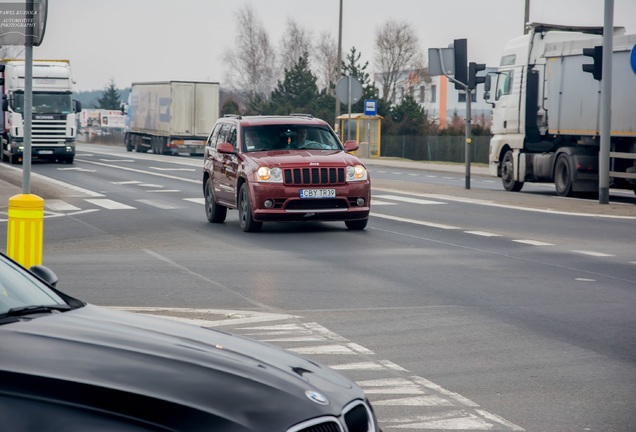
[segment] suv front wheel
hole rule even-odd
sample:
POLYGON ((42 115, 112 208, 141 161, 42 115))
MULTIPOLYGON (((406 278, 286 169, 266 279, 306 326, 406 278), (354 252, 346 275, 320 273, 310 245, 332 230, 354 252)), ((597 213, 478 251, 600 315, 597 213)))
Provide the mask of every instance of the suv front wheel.
POLYGON ((222 223, 225 221, 227 213, 227 207, 225 207, 216 203, 212 190, 212 180, 208 178, 205 184, 205 209, 207 218, 209 222, 214 223, 222 223))
POLYGON ((247 183, 243 183, 240 189, 238 201, 239 221, 241 229, 245 232, 257 232, 261 230, 262 226, 262 222, 258 222, 253 219, 249 193, 249 188, 247 183))

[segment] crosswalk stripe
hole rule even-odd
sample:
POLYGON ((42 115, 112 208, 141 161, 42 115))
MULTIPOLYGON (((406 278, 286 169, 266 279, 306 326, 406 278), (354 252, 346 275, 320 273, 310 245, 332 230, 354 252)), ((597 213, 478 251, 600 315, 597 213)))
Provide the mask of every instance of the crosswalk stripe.
POLYGON ((140 199, 135 201, 138 202, 154 207, 167 210, 180 208, 180 207, 169 204, 163 201, 158 200, 144 199, 140 199))
POLYGON ((108 199, 84 199, 88 202, 103 208, 112 210, 117 209, 135 209, 135 207, 129 206, 125 204, 121 203, 108 199))
POLYGON ((76 211, 81 209, 60 199, 46 199, 44 202, 44 207, 52 211, 76 211))

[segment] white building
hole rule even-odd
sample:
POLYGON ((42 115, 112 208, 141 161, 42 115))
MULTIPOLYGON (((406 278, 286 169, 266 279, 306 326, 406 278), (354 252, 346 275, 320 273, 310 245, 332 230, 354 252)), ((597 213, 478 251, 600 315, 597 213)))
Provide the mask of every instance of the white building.
MULTIPOLYGON (((466 113, 466 95, 464 91, 456 90, 454 84, 444 76, 429 76, 427 68, 423 69, 405 72, 397 83, 395 96, 391 102, 398 105, 407 94, 414 98, 425 111, 430 119, 434 120, 442 129, 447 127, 455 115, 465 119, 466 113)), ((478 85, 476 91, 472 93, 471 106, 471 115, 473 124, 479 124, 485 127, 490 127, 492 107, 483 100, 484 85, 478 85)), ((375 82, 382 94, 381 74, 374 74, 375 82)), ((497 69, 491 67, 479 73, 480 77, 497 69)))

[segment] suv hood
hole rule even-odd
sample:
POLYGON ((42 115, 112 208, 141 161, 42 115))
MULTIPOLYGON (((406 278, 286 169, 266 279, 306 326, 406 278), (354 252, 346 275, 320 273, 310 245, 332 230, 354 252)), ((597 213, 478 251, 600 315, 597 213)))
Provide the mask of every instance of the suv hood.
POLYGON ((278 150, 280 151, 259 152, 249 153, 245 155, 251 159, 259 166, 278 167, 306 166, 310 163, 316 163, 327 166, 351 166, 362 163, 356 156, 340 150, 278 150))
MULTIPOLYGON (((110 411, 111 406, 101 406, 118 394, 123 394, 143 405, 145 400, 150 399, 187 410, 197 419, 197 426, 211 430, 228 424, 240 426, 237 430, 257 430, 266 424, 270 430, 286 430, 293 422, 323 414, 338 415, 346 404, 355 399, 364 399, 363 393, 355 384, 329 369, 278 348, 228 333, 144 315, 88 305, 82 308, 0 326, 0 338, 2 345, 0 359, 0 393, 13 385, 18 393, 29 393, 33 398, 42 396, 110 411), (322 407, 305 395, 307 390, 322 393, 330 403, 322 407)), ((161 410, 149 410, 148 416, 162 416, 161 410)))

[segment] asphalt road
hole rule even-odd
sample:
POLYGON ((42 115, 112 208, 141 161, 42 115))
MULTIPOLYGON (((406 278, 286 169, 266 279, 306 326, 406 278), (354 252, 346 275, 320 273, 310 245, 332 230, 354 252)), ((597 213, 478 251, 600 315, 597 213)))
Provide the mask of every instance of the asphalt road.
MULTIPOLYGON (((555 197, 547 187, 509 194, 497 188, 497 182, 475 166, 469 191, 464 188, 464 167, 441 167, 402 161, 368 161, 373 179, 373 215, 365 232, 348 232, 342 223, 266 224, 261 234, 241 233, 234 211, 223 225, 208 224, 202 211, 199 161, 187 157, 169 158, 125 153, 123 149, 82 145, 74 166, 35 164, 33 189, 49 203, 45 225, 45 262, 60 275, 62 289, 87 301, 233 330, 315 358, 355 379, 369 394, 386 431, 423 430, 627 431, 636 429, 636 249, 636 206, 633 198, 618 191, 607 206, 594 201, 555 197), (50 178, 78 186, 69 190, 50 178)), ((0 177, 16 182, 21 173, 0 164, 0 177)), ((18 187, 0 185, 5 197, 18 187)))

